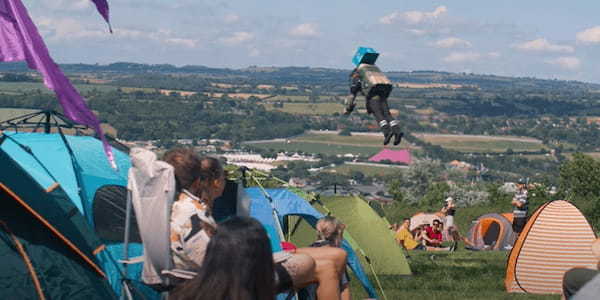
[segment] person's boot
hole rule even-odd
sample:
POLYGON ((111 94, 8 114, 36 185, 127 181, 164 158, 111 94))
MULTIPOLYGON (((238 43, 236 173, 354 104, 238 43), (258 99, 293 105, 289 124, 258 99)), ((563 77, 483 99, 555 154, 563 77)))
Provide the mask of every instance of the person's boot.
POLYGON ((393 145, 395 145, 395 146, 400 144, 403 136, 403 133, 400 128, 399 123, 397 120, 393 120, 395 121, 390 122, 393 134, 395 138, 394 137, 393 145))
POLYGON ((382 120, 379 124, 381 129, 384 136, 384 140, 383 145, 388 145, 391 139, 394 135, 392 130, 387 121, 386 120, 382 120))

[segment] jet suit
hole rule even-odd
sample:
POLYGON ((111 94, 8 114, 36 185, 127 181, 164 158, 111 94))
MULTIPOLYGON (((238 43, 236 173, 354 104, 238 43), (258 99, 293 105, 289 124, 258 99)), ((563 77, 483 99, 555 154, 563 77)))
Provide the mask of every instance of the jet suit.
POLYGON ((368 113, 374 115, 384 136, 384 145, 388 144, 393 136, 394 138, 394 145, 398 145, 401 141, 403 134, 400 129, 400 124, 398 120, 394 120, 390 113, 387 99, 391 93, 392 87, 391 81, 382 73, 378 67, 372 64, 361 63, 350 75, 350 91, 352 96, 346 104, 346 114, 350 114, 353 110, 355 106, 355 100, 359 92, 366 97, 366 108, 368 113))

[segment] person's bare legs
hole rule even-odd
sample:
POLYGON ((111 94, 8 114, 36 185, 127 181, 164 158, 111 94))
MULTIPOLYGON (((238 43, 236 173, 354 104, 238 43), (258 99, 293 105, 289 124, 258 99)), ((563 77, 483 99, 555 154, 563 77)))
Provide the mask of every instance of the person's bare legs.
POLYGON ((345 285, 341 287, 340 298, 342 300, 350 300, 352 299, 350 291, 350 288, 348 283, 345 284, 345 285))
POLYGON ((320 260, 333 262, 334 267, 340 279, 342 274, 345 270, 346 266, 347 253, 341 248, 325 246, 326 247, 318 247, 298 248, 295 253, 300 253, 308 255, 314 259, 318 263, 320 260))
POLYGON ((450 251, 451 248, 449 247, 439 248, 441 247, 433 247, 427 246, 426 249, 428 251, 450 251))

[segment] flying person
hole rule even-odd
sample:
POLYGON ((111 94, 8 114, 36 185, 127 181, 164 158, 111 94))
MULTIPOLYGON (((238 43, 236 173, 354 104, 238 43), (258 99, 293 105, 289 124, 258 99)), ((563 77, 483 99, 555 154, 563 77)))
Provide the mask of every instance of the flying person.
POLYGON ((350 86, 351 98, 347 99, 345 115, 349 115, 354 110, 356 97, 360 93, 365 96, 367 112, 374 115, 384 136, 384 140, 383 144, 387 145, 394 136, 393 144, 396 145, 400 144, 403 134, 400 129, 400 123, 391 116, 387 100, 391 92, 392 88, 391 82, 374 63, 379 55, 376 51, 370 48, 359 47, 352 61, 356 67, 352 72, 350 76, 350 86))

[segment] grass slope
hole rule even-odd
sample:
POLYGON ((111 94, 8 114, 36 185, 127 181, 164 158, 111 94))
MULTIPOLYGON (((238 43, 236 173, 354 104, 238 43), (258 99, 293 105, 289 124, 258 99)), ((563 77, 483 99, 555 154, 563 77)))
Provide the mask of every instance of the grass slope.
MULTIPOLYGON (((411 251, 409 262, 413 276, 379 276, 388 299, 484 299, 488 300, 501 299, 560 299, 558 295, 545 295, 511 294, 505 292, 504 285, 505 269, 508 252, 474 252, 465 250, 461 242, 459 250, 453 253, 436 253, 420 251, 411 251)), ((509 212, 511 203, 502 203, 494 206, 480 206, 457 209, 456 223, 459 227, 462 234, 466 234, 471 225, 472 221, 481 215, 491 212, 509 212)), ((401 222, 403 217, 409 217, 418 212, 428 211, 422 208, 396 204, 385 208, 387 218, 391 223, 401 222)), ((352 280, 351 286, 354 299, 364 299, 366 295, 357 280, 352 280)), ((377 289, 377 284, 374 278, 370 278, 373 284, 377 289)), ((533 211, 537 207, 531 207, 533 211)), ((440 208, 442 204, 440 200, 440 208)))

